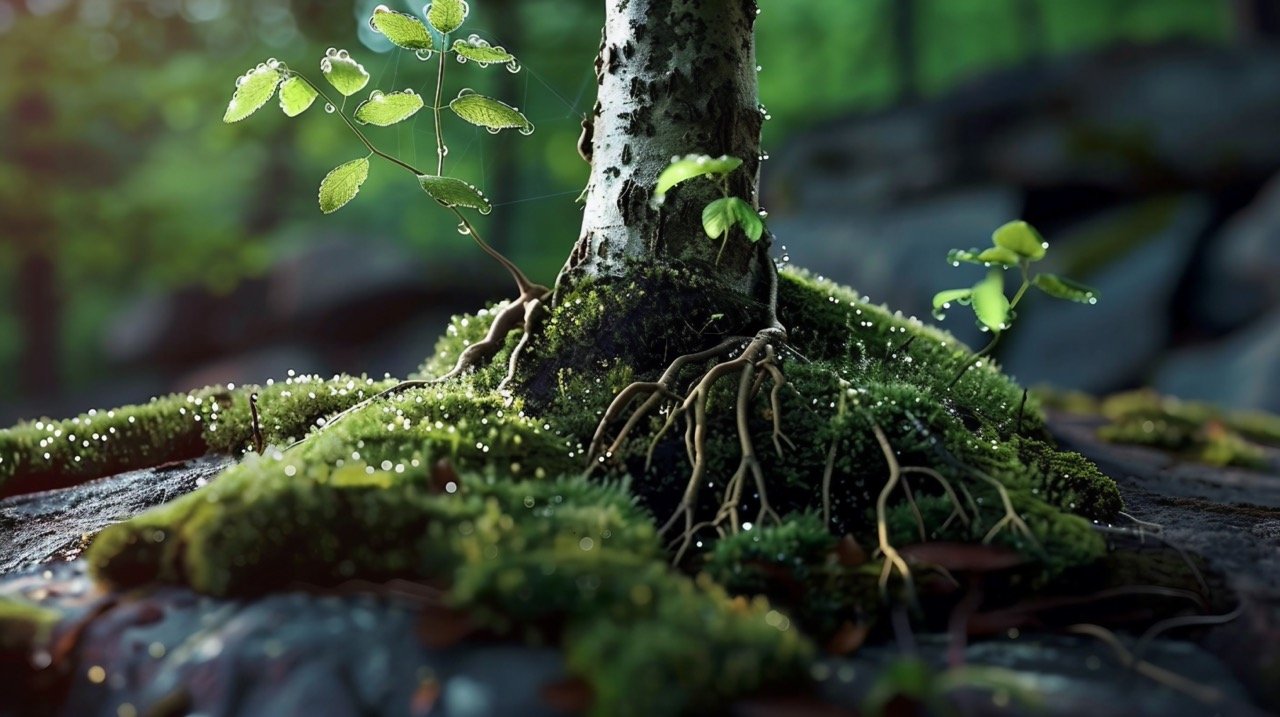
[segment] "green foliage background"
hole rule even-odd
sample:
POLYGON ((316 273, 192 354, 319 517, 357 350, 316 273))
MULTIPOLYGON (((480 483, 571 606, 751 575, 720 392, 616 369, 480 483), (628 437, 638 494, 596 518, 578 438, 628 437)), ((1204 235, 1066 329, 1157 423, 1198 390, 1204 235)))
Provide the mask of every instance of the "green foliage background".
MULTIPOLYGON (((23 343, 14 294, 23 257, 35 252, 54 258, 61 295, 59 368, 68 389, 103 377, 102 325, 133 295, 199 283, 222 293, 322 234, 398 242, 442 268, 482 264, 479 256, 414 184, 391 172, 373 172, 358 201, 333 218, 315 210, 315 185, 330 167, 362 154, 339 122, 313 114, 290 123, 276 111, 230 127, 219 121, 236 75, 270 55, 310 71, 329 45, 350 49, 374 75, 371 88, 424 90, 433 74, 408 52, 391 49, 364 24, 374 3, 307 0, 0 0, 0 331, 0 376, 14 377, 23 343)), ((1232 32, 1231 2, 1213 0, 915 0, 909 61, 893 31, 896 0, 762 0, 759 46, 761 94, 774 119, 766 126, 765 147, 778 148, 790 134, 842 114, 887 105, 909 93, 934 94, 982 71, 1123 40, 1151 41, 1179 35, 1224 42, 1232 32)), ((499 142, 476 128, 449 127, 450 161, 459 177, 481 185, 498 205, 487 233, 537 280, 551 280, 573 240, 579 209, 573 202, 589 171, 574 151, 580 119, 593 102, 592 68, 604 6, 597 0, 477 0, 470 27, 518 55, 525 69, 519 75, 451 66, 451 73, 478 91, 510 98, 538 126, 535 136, 499 142)), ((371 132, 382 145, 424 162, 435 153, 426 112, 417 120, 371 132)), ((0 379, 0 401, 22 395, 22 386, 0 379)), ((397 1, 392 8, 416 13, 418 6, 397 1)))

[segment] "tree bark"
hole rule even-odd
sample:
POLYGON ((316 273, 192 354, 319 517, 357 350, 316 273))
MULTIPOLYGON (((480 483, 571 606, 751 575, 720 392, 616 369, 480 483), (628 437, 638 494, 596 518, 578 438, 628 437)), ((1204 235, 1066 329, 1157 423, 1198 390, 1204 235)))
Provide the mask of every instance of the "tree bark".
POLYGON ((672 264, 692 267, 740 294, 762 300, 770 290, 774 269, 768 254, 771 236, 753 246, 736 231, 719 262, 715 259, 721 243, 707 238, 700 219, 703 207, 721 195, 710 181, 688 181, 671 191, 661 208, 652 203, 654 183, 673 157, 687 154, 728 155, 741 158, 745 165, 730 176, 730 193, 757 206, 762 111, 758 98, 753 27, 757 13, 756 0, 607 0, 605 28, 597 64, 598 99, 593 114, 592 168, 580 237, 562 273, 561 284, 580 278, 624 277, 638 265, 672 264))

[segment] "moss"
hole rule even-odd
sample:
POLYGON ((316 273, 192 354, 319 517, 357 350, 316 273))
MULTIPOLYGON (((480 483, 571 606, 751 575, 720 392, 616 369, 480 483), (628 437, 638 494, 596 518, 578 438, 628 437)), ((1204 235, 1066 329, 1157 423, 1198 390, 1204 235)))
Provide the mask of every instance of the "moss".
POLYGON ((717 541, 707 555, 705 571, 733 594, 752 596, 763 595, 795 617, 806 633, 824 642, 847 622, 857 622, 876 610, 879 597, 875 576, 842 559, 836 550, 838 541, 815 513, 788 515, 781 524, 772 524, 731 535, 717 541))
POLYGON ((10 598, 0 597, 0 655, 7 653, 11 655, 28 655, 38 646, 48 640, 54 627, 61 620, 61 613, 10 598))
POLYGON ((1213 465, 1262 469, 1269 465, 1266 454, 1257 443, 1280 444, 1280 418, 1256 412, 1229 412, 1205 403, 1186 402, 1149 391, 1137 391, 1113 395, 1100 403, 1100 411, 1110 422, 1098 430, 1099 437, 1112 442, 1150 446, 1178 453, 1190 459, 1213 465))
MULTIPOLYGON (((1037 404, 991 365, 974 369, 950 385, 971 354, 946 334, 862 301, 852 292, 799 273, 783 272, 780 317, 790 327, 792 351, 779 356, 790 385, 779 397, 790 444, 777 453, 769 441, 774 410, 766 395, 747 412, 772 503, 786 521, 737 534, 712 545, 704 577, 691 578, 667 567, 652 516, 666 517, 686 486, 688 466, 679 437, 658 443, 651 466, 644 461, 659 415, 641 428, 593 483, 580 478, 586 445, 609 400, 631 380, 651 378, 675 357, 760 324, 762 306, 725 297, 677 269, 654 269, 626 282, 602 281, 569 288, 529 344, 514 400, 494 392, 504 360, 471 376, 377 400, 293 449, 249 457, 199 491, 104 531, 86 554, 96 575, 123 588, 157 581, 182 583, 215 595, 239 595, 304 583, 330 584, 352 579, 415 578, 446 586, 451 604, 494 633, 563 645, 574 669, 594 685, 598 713, 704 711, 727 697, 801 676, 811 648, 800 632, 824 637, 874 601, 866 575, 831 561, 831 536, 818 520, 827 456, 832 455, 831 530, 874 544, 873 504, 889 468, 871 427, 882 427, 902 466, 927 466, 971 497, 972 525, 946 528, 955 539, 978 540, 1001 518, 997 494, 977 472, 1006 485, 1039 542, 1035 545, 1000 536, 1054 573, 1094 560, 1106 547, 1080 515, 1102 515, 1115 508, 1113 485, 1079 457, 1048 446, 1037 404), (765 594, 796 617, 785 614, 758 597, 765 594), (741 597, 732 598, 713 581, 719 578, 741 597)), ((263 422, 272 442, 284 445, 325 416, 380 388, 373 383, 297 385, 286 395, 263 390, 263 422)), ((723 382, 710 397, 709 481, 702 510, 713 511, 724 483, 739 461, 731 382, 723 382)), ((489 327, 493 310, 457 320, 422 373, 438 376, 489 327)), ((931 529, 939 534, 950 510, 936 483, 917 473, 909 479, 931 529)), ((218 402, 219 450, 237 449, 247 440, 247 412, 218 402)), ((889 517, 898 533, 910 532, 898 494, 889 517)), ((756 515, 750 495, 742 515, 756 515)))
MULTIPOLYGON (((444 376, 452 370, 461 354, 471 345, 481 342, 485 337, 497 315, 507 304, 495 303, 473 314, 465 314, 453 316, 444 334, 438 339, 432 355, 426 359, 413 378, 432 379, 444 376)), ((498 351, 488 365, 478 368, 470 377, 470 384, 480 389, 495 388, 505 375, 510 355, 521 335, 520 330, 509 335, 502 349, 498 351)))
POLYGON ((342 410, 388 387, 391 382, 345 376, 325 380, 304 375, 262 386, 214 387, 158 398, 146 404, 101 411, 94 410, 67 420, 37 419, 0 432, 0 493, 27 492, 65 486, 112 474, 196 457, 211 452, 233 454, 248 448, 253 436, 249 396, 257 393, 261 430, 267 444, 287 444, 305 435, 322 418, 342 410))

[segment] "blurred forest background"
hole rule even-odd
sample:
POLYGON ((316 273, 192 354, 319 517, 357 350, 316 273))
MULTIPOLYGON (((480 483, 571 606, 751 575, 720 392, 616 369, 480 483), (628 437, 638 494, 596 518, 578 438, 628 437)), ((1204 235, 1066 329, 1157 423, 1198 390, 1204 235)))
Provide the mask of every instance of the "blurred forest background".
MULTIPOLYGON (((975 279, 943 262, 947 248, 983 245, 993 227, 1020 215, 1037 224, 1054 244, 1060 268, 1103 289, 1098 307, 1033 306, 1000 357, 1019 378, 1098 392, 1152 383, 1173 393, 1280 409, 1280 183, 1271 183, 1280 166, 1280 8, 1271 0, 763 0, 759 42, 761 95, 773 119, 766 126, 765 206, 789 260, 855 286, 873 299, 925 317, 932 292, 975 279)), ((374 75, 369 89, 424 89, 432 75, 412 54, 387 47, 365 25, 375 3, 280 0, 0 0, 0 421, 119 404, 209 383, 262 381, 289 371, 408 374, 427 355, 449 316, 505 296, 506 281, 413 183, 377 164, 358 201, 329 218, 315 208, 315 187, 328 168, 364 154, 338 121, 315 109, 293 122, 272 111, 231 127, 219 121, 239 73, 272 55, 299 68, 315 66, 327 46, 347 47, 374 75)), ((457 174, 481 185, 498 207, 484 222, 485 235, 538 279, 550 282, 576 236, 587 166, 574 152, 581 118, 595 100, 592 70, 603 12, 600 0, 474 0, 470 29, 516 53, 525 68, 518 74, 469 66, 453 71, 449 93, 466 85, 517 104, 538 127, 531 138, 451 126, 446 135, 457 174)), ((434 153, 428 112, 373 135, 381 145, 417 161, 434 153)), ((971 320, 955 315, 943 325, 972 340, 971 320)), ((391 0, 393 8, 416 12, 420 6, 391 0)))

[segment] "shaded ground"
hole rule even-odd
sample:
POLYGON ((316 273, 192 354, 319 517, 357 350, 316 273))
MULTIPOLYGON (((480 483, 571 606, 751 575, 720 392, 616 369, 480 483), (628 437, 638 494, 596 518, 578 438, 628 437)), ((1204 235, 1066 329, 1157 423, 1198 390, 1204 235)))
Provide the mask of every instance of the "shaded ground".
MULTIPOLYGON (((73 559, 83 535, 192 489, 223 465, 214 459, 180 465, 119 475, 77 487, 0 501, 0 596, 22 595, 66 612, 59 634, 73 637, 75 667, 64 681, 66 715, 173 714, 332 714, 451 715, 554 714, 583 705, 581 690, 564 680, 560 656, 553 650, 461 641, 468 629, 423 586, 352 584, 333 592, 307 587, 254 600, 217 600, 172 587, 124 597, 105 595, 84 577, 83 564, 73 559)), ((1239 596, 1244 612, 1236 621, 1208 632, 1171 631, 1147 645, 1143 658, 1195 682, 1200 700, 1121 668, 1112 650, 1092 637, 1015 632, 972 644, 962 652, 965 664, 1006 668, 1041 697, 1044 715, 1263 715, 1255 700, 1275 700, 1273 672, 1280 663, 1280 470, 1257 472, 1188 465, 1155 450, 1105 444, 1093 437, 1093 419, 1054 416, 1050 424, 1066 446, 1085 453, 1119 481, 1131 516, 1148 524, 1145 535, 1200 554, 1239 596)), ((949 659, 946 635, 920 635, 914 645, 875 645, 817 663, 813 673, 824 708, 851 711, 901 663, 904 651, 941 670, 949 659)), ((1029 709, 1005 692, 961 690, 950 697, 967 714, 1023 714, 1029 709)), ((772 714, 801 705, 759 700, 737 706, 737 714, 772 714)))

